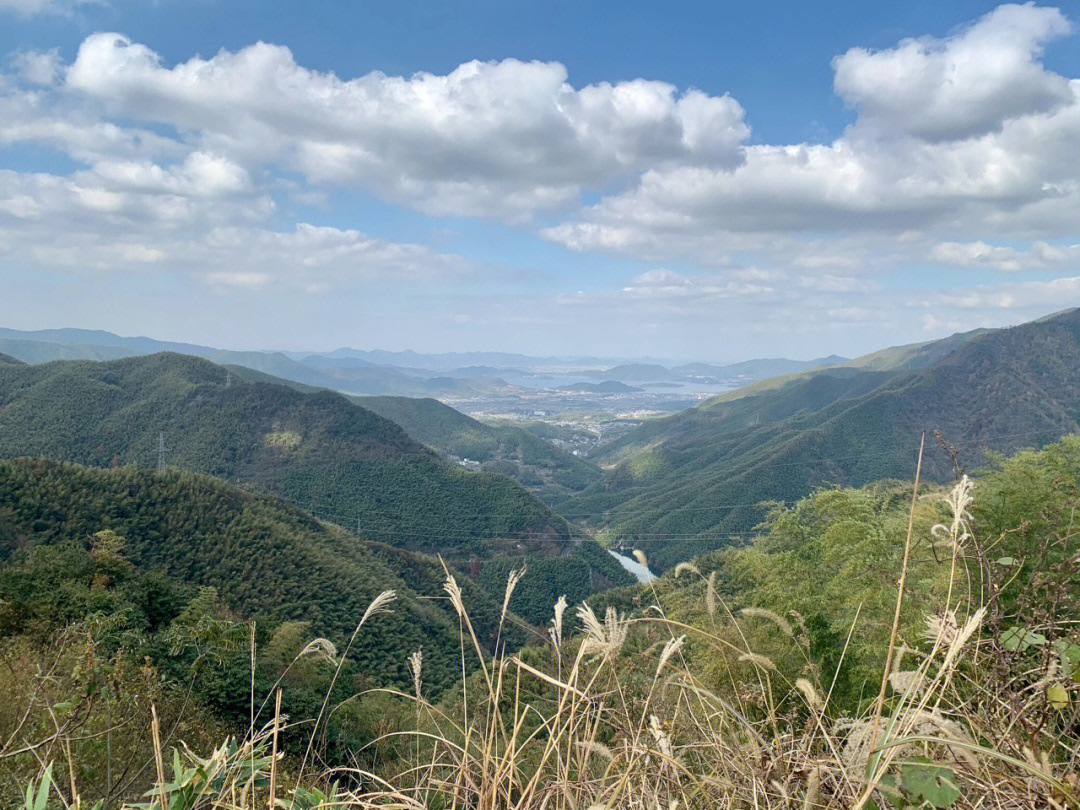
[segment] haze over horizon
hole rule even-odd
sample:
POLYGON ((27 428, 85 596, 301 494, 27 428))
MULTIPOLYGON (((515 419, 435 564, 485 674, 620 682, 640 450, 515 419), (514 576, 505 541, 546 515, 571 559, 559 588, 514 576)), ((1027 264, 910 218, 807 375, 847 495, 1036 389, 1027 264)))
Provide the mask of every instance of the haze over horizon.
POLYGON ((891 9, 839 2, 824 10, 778 0, 755 5, 683 3, 630 16, 613 4, 504 7, 487 1, 452 11, 411 3, 357 8, 276 3, 0 0, 0 326, 23 329, 78 327, 235 349, 501 351, 546 356, 651 357, 726 362, 763 357, 851 356, 976 328, 1018 324, 1080 302, 1080 98, 1078 16, 1069 6, 915 2, 891 9))

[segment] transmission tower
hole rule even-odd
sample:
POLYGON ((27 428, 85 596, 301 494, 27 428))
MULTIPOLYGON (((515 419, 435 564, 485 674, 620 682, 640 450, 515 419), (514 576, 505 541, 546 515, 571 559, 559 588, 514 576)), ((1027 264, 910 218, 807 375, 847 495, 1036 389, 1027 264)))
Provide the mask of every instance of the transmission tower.
POLYGON ((159 435, 157 451, 158 456, 157 463, 157 470, 159 473, 165 471, 165 456, 167 448, 166 448, 163 431, 159 435))

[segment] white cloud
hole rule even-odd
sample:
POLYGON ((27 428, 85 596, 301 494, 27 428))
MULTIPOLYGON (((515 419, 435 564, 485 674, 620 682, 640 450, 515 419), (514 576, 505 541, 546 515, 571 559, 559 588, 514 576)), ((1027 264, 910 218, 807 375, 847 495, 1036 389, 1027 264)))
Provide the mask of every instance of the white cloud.
MULTIPOLYGON (((1056 269, 1071 274, 1080 254, 1080 79, 1058 76, 1041 64, 1043 46, 1071 29, 1061 12, 1031 5, 1002 7, 947 37, 911 39, 877 52, 854 48, 834 59, 836 92, 856 110, 855 122, 833 143, 749 144, 743 109, 734 99, 640 79, 575 87, 561 64, 548 62, 468 62, 444 75, 390 76, 376 72, 348 80, 298 65, 288 48, 262 43, 176 64, 116 33, 86 37, 73 64, 63 66, 56 51, 17 53, 0 79, 0 144, 43 144, 72 156, 80 168, 63 175, 0 170, 0 266, 175 274, 198 280, 195 288, 289 296, 340 290, 351 284, 389 290, 379 304, 403 299, 402 280, 433 285, 476 279, 483 265, 421 245, 390 242, 357 229, 321 227, 289 213, 298 205, 334 206, 334 187, 349 186, 433 214, 492 216, 520 223, 549 214, 545 237, 575 249, 621 252, 659 267, 587 292, 456 299, 445 304, 468 327, 527 325, 564 336, 587 329, 621 342, 632 323, 643 340, 671 334, 690 346, 694 335, 765 341, 837 330, 900 343, 922 324, 928 332, 1021 320, 1077 299, 1077 278, 1027 283, 1016 277, 991 285, 932 292, 896 276, 881 284, 873 278, 909 262, 1017 271, 1056 269), (597 205, 580 208, 583 194, 604 194, 597 205)), ((327 295, 341 308, 354 299, 327 295)))
POLYGON ((1048 281, 1031 281, 936 291, 931 293, 911 294, 910 305, 934 307, 946 306, 954 310, 1020 310, 1035 315, 1074 305, 1080 295, 1080 276, 1058 278, 1048 281))
POLYGON ((1043 241, 1035 241, 1026 250, 1010 246, 994 246, 983 241, 965 242, 943 242, 934 246, 930 254, 930 258, 943 263, 961 266, 987 267, 1009 272, 1049 267, 1066 264, 1080 265, 1080 245, 1052 245, 1043 241))
POLYGON ((27 17, 46 14, 55 15, 71 15, 79 6, 97 4, 103 0, 0 0, 0 12, 11 12, 18 16, 27 17))
POLYGON ((865 281, 853 277, 825 274, 818 276, 803 275, 799 278, 798 282, 801 287, 827 292, 843 293, 864 292, 871 290, 872 286, 865 281))
POLYGON ((465 63, 446 75, 419 73, 407 79, 375 72, 348 81, 298 65, 288 48, 262 43, 169 67, 151 50, 118 34, 94 34, 85 40, 65 77, 68 90, 105 103, 113 113, 183 128, 204 148, 248 165, 274 163, 302 172, 310 181, 351 184, 435 214, 492 215, 512 219, 575 204, 584 189, 603 189, 630 179, 649 167, 688 165, 729 168, 741 162, 743 139, 748 135, 741 106, 728 96, 713 97, 692 89, 681 94, 669 83, 640 80, 572 87, 562 64, 514 61, 465 63))
MULTIPOLYGON (((80 162, 88 163, 107 158, 122 158, 178 157, 191 152, 191 148, 173 139, 147 129, 114 123, 103 116, 94 104, 87 104, 54 88, 37 87, 28 91, 11 77, 0 74, 0 147, 17 143, 32 143, 50 146, 68 154, 80 162)), ((15 66, 24 80, 45 78, 44 73, 58 68, 54 65, 45 67, 34 57, 28 66, 19 60, 29 55, 24 53, 15 58, 15 66)))
POLYGON ((439 253, 420 245, 387 241, 353 230, 299 223, 290 230, 278 230, 266 224, 273 211, 273 202, 252 185, 243 170, 227 161, 195 152, 182 162, 166 167, 144 163, 104 163, 66 177, 0 170, 0 262, 40 268, 60 267, 94 271, 126 269, 176 273, 200 278, 217 287, 264 287, 272 285, 321 290, 372 282, 453 282, 469 275, 477 266, 461 257, 439 253))
POLYGON ((54 48, 47 51, 26 50, 15 53, 11 60, 19 75, 27 82, 34 85, 52 85, 60 76, 63 66, 58 48, 54 48))
POLYGON ((888 137, 910 135, 930 141, 957 140, 999 131, 1006 120, 1022 116, 1049 112, 1073 101, 1066 79, 1047 70, 1037 60, 1045 43, 1070 33, 1071 24, 1058 9, 1027 5, 1003 5, 952 36, 942 39, 928 37, 905 39, 894 48, 875 52, 855 47, 833 60, 835 92, 859 110, 859 127, 872 129, 875 136, 888 137))
POLYGON ((678 258, 707 264, 726 250, 767 245, 770 240, 802 233, 844 238, 863 233, 885 234, 910 253, 930 235, 984 237, 997 234, 1052 240, 1075 233, 1080 216, 1080 79, 1067 80, 1044 69, 1038 60, 1043 43, 1070 30, 1059 11, 1027 5, 1001 7, 951 38, 907 40, 894 49, 878 53, 853 50, 836 59, 837 87, 858 109, 858 120, 832 144, 748 145, 744 162, 732 169, 701 165, 657 167, 645 172, 636 187, 607 196, 575 219, 545 228, 543 236, 577 250, 606 250, 659 260, 678 258))

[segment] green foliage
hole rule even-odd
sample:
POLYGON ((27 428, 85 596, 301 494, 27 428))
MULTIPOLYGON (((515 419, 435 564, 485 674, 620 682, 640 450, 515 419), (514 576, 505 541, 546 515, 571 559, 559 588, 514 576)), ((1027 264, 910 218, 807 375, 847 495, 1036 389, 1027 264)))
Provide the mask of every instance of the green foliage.
MULTIPOLYGON (((125 616, 132 627, 149 631, 175 620, 191 629, 187 643, 192 649, 214 647, 213 626, 204 622, 215 613, 218 598, 238 616, 255 619, 258 627, 268 629, 286 621, 308 621, 313 633, 343 641, 373 598, 384 589, 395 588, 399 596, 394 613, 366 630, 353 649, 354 664, 377 683, 406 683, 405 658, 419 646, 427 650, 427 679, 434 690, 444 688, 456 678, 461 665, 451 651, 457 635, 457 616, 444 601, 419 598, 440 594, 444 575, 437 560, 357 538, 331 525, 324 524, 274 498, 253 496, 206 477, 179 473, 159 475, 128 467, 107 471, 41 461, 0 461, 0 556, 12 561, 0 570, 0 599, 4 600, 3 620, 13 631, 47 634, 50 628, 96 613, 125 616), (125 557, 119 555, 117 543, 101 537, 126 537, 125 557), (91 538, 105 526, 115 534, 91 538), (134 578, 132 564, 147 574, 134 578), (189 604, 192 588, 203 588, 189 604)), ((480 606, 474 621, 486 640, 494 640, 497 604, 472 590, 480 606)))
POLYGON ((510 610, 536 625, 543 625, 551 620, 553 606, 560 596, 565 596, 569 604, 578 604, 597 592, 615 586, 628 586, 635 580, 593 540, 581 540, 568 549, 566 554, 550 558, 533 558, 512 557, 491 559, 483 563, 478 582, 494 599, 502 599, 510 572, 525 566, 526 573, 514 590, 510 603, 510 610))

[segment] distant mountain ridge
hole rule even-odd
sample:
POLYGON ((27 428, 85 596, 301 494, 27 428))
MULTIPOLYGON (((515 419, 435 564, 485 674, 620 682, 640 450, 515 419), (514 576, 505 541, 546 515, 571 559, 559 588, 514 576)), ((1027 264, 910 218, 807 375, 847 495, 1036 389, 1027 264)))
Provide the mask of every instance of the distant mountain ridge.
POLYGON ((461 379, 431 375, 425 377, 354 358, 351 362, 328 360, 321 356, 293 356, 285 352, 223 350, 195 344, 161 341, 144 337, 122 337, 98 330, 56 329, 24 332, 0 328, 0 352, 34 364, 62 360, 110 360, 168 351, 205 358, 217 364, 241 366, 304 385, 359 394, 385 394, 419 396, 469 396, 513 390, 506 381, 492 377, 461 379))
POLYGON ((650 361, 614 361, 597 358, 534 357, 506 352, 452 352, 429 355, 412 351, 359 350, 346 348, 325 352, 227 350, 191 343, 162 341, 146 337, 122 337, 105 331, 69 328, 26 331, 0 328, 0 352, 31 363, 81 359, 106 360, 169 351, 203 357, 219 364, 241 366, 301 384, 354 394, 426 397, 470 397, 513 394, 524 392, 505 378, 526 382, 542 368, 571 366, 581 370, 565 372, 583 381, 634 383, 708 384, 766 377, 844 360, 836 355, 815 360, 759 359, 724 365, 697 363, 684 364, 650 361))
POLYGON ((588 376, 629 383, 663 382, 700 383, 714 383, 728 382, 742 378, 761 379, 827 365, 846 362, 846 358, 836 355, 805 361, 800 361, 781 358, 747 360, 737 363, 722 365, 697 363, 669 366, 658 364, 627 364, 590 372, 588 376))

